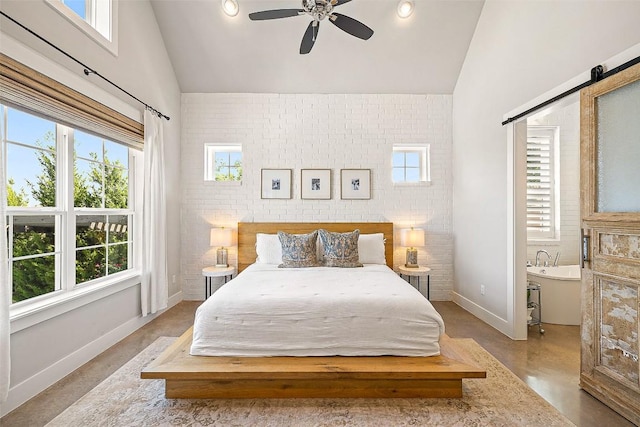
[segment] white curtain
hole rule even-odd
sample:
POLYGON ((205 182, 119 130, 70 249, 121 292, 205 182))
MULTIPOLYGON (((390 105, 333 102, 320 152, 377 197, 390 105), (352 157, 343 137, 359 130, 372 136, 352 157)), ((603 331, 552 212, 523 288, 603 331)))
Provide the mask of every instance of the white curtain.
POLYGON ((5 164, 3 151, 0 145, 0 404, 6 401, 10 383, 10 333, 9 308, 11 301, 11 286, 9 282, 8 269, 8 247, 7 236, 6 213, 7 196, 5 172, 5 164))
POLYGON ((167 247, 166 218, 165 175, 164 149, 162 119, 148 110, 144 113, 144 174, 143 217, 143 230, 141 298, 142 315, 152 314, 167 307, 168 299, 167 247))

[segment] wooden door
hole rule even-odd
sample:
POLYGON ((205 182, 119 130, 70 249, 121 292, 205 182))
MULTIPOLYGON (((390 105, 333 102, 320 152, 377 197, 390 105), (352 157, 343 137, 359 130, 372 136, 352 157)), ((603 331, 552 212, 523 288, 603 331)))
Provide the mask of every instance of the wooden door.
POLYGON ((582 299, 582 334, 580 386, 585 390, 636 424, 640 424, 640 347, 639 343, 640 275, 640 63, 581 91, 581 207, 583 240, 582 299))

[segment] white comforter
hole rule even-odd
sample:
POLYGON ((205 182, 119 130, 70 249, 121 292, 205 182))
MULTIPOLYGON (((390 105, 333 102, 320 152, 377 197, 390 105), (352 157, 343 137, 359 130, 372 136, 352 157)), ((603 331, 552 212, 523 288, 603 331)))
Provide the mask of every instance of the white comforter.
POLYGON ((439 337, 444 331, 444 325, 441 317, 426 298, 385 265, 366 265, 362 268, 331 268, 323 267, 296 269, 279 269, 276 265, 253 264, 231 281, 224 285, 197 309, 191 355, 214 356, 372 356, 386 355, 409 356, 429 356, 439 354, 439 337))

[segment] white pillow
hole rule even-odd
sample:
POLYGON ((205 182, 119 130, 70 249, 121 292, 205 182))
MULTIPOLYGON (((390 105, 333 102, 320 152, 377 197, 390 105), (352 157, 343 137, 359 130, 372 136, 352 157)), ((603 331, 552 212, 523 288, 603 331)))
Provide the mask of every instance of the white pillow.
MULTIPOLYGON (((358 245, 359 261, 364 264, 375 264, 386 265, 385 250, 385 241, 383 233, 376 233, 374 234, 360 234, 358 241, 358 245)), ((272 234, 256 233, 256 248, 257 256, 256 263, 265 264, 282 264, 282 249, 280 241, 277 234, 272 234)), ((319 243, 318 248, 318 259, 322 258, 323 249, 319 243)))
POLYGON ((274 264, 278 265, 282 263, 282 246, 277 234, 270 234, 256 233, 256 250, 257 256, 256 263, 265 264, 274 264))
POLYGON ((385 250, 385 241, 383 233, 377 233, 375 234, 360 234, 358 241, 358 247, 359 261, 364 264, 377 264, 386 265, 385 250))

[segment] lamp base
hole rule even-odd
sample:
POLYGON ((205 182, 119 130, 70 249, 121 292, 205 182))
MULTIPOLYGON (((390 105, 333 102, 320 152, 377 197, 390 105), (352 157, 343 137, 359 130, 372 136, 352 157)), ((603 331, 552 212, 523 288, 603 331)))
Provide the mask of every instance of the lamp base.
POLYGON ((406 252, 406 260, 405 267, 408 268, 418 268, 419 266, 417 262, 417 250, 414 248, 408 248, 406 252))
POLYGON ((216 267, 221 267, 225 268, 228 267, 228 253, 226 249, 227 248, 222 247, 217 249, 216 256, 216 267))

